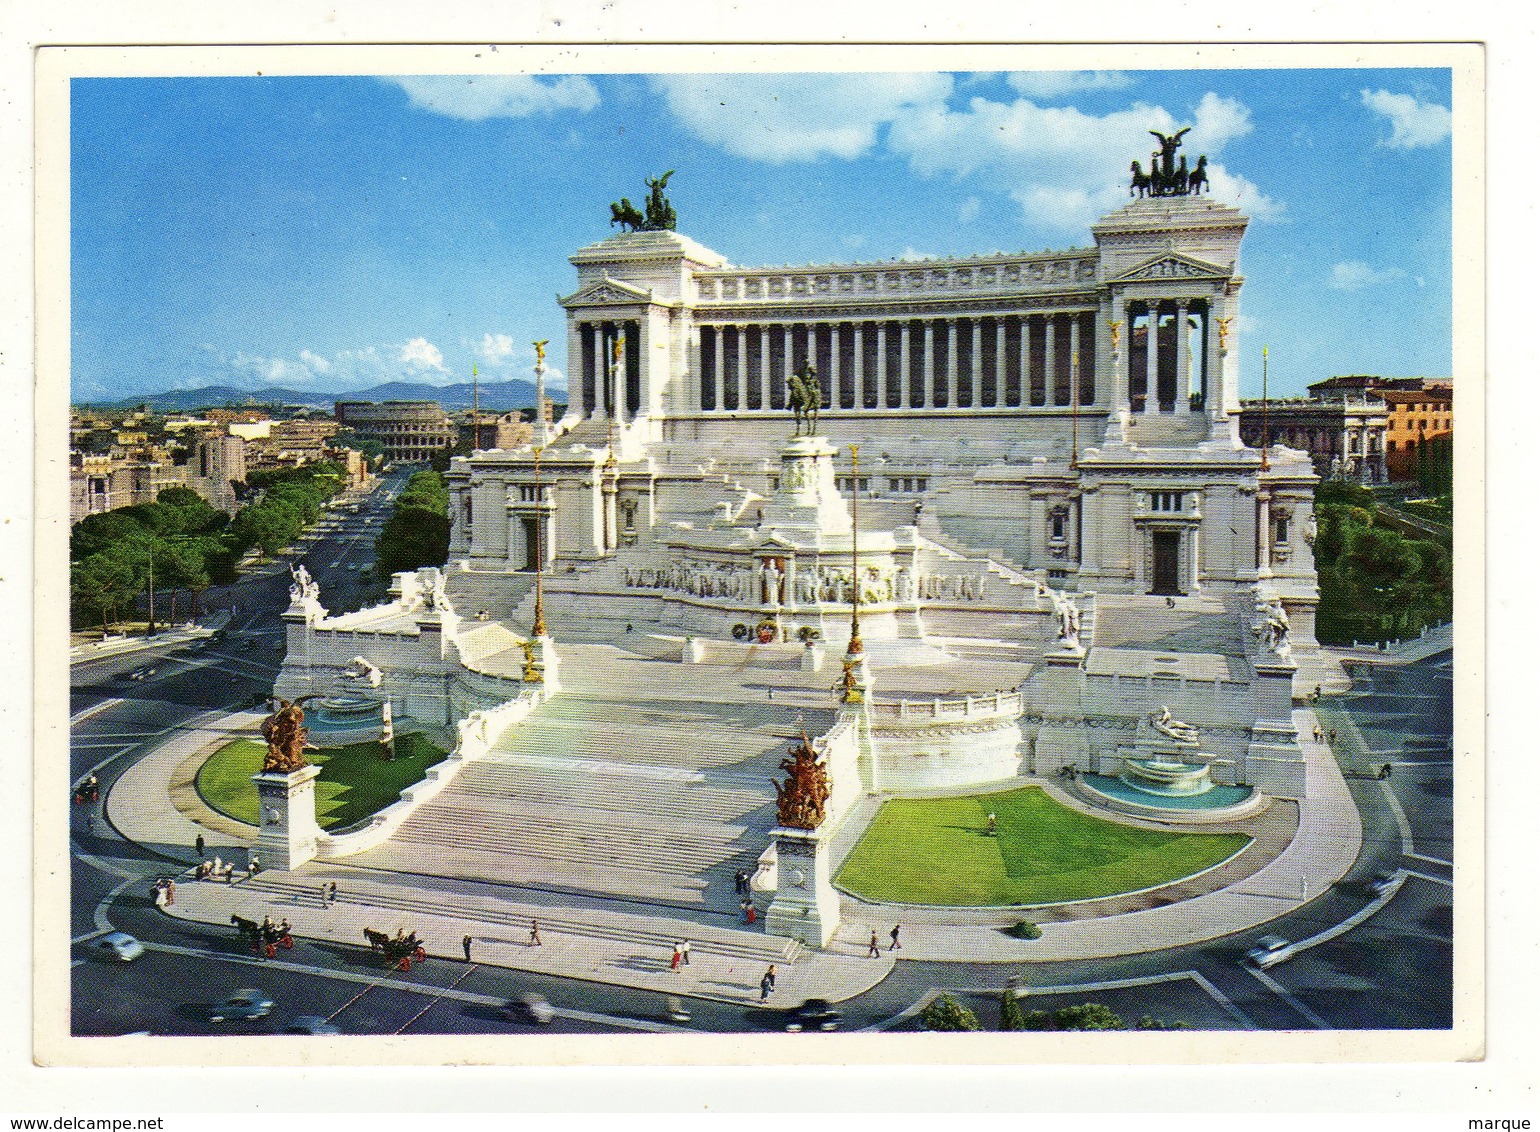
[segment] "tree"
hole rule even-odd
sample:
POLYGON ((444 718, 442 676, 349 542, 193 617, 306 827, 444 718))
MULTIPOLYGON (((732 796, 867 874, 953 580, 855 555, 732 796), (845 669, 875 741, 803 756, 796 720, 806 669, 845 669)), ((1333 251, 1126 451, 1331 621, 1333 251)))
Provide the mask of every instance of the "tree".
POLYGON ((194 542, 184 540, 175 542, 161 542, 154 549, 154 558, 157 585, 171 593, 171 609, 169 620, 176 621, 176 597, 179 590, 184 589, 200 591, 207 588, 210 582, 201 547, 194 542))
POLYGON ((1016 988, 1012 985, 1008 985, 1002 992, 1000 1007, 1000 1019, 999 1030, 1004 1031, 1019 1031, 1025 1029, 1025 1019, 1016 992, 1016 988))
POLYGON ((934 999, 919 1015, 919 1021, 922 1028, 928 1031, 947 1032, 978 1031, 982 1029, 981 1025, 973 1012, 960 1004, 949 995, 943 994, 934 999))
POLYGON ((98 611, 98 620, 106 631, 115 620, 122 605, 132 600, 138 588, 136 573, 127 557, 120 550, 106 549, 73 564, 71 570, 71 603, 78 608, 92 609, 98 611))

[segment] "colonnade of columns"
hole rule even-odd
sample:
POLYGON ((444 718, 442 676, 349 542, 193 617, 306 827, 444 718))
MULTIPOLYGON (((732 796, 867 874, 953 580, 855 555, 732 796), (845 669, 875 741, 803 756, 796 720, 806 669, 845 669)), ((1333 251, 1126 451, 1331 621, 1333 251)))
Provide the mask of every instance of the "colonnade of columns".
POLYGON ((707 324, 699 327, 694 372, 699 375, 698 406, 703 411, 778 410, 786 408, 788 379, 811 359, 823 390, 823 407, 845 409, 973 408, 1070 406, 1077 386, 1082 407, 1096 403, 1095 311, 901 320, 750 324, 707 324))
POLYGON ((1194 410, 1194 398, 1206 409, 1219 411, 1217 384, 1220 367, 1218 336, 1214 331, 1208 300, 1180 298, 1159 300, 1119 299, 1114 317, 1128 330, 1127 369, 1119 377, 1127 382, 1126 396, 1129 407, 1136 413, 1185 413, 1194 410), (1196 349, 1192 339, 1197 331, 1196 349))
POLYGON ((583 417, 613 417, 622 423, 633 418, 640 412, 643 398, 641 365, 642 353, 642 324, 635 320, 577 323, 577 341, 580 353, 578 379, 569 381, 573 403, 571 408, 583 417), (616 346, 618 342, 620 347, 618 360, 616 346))

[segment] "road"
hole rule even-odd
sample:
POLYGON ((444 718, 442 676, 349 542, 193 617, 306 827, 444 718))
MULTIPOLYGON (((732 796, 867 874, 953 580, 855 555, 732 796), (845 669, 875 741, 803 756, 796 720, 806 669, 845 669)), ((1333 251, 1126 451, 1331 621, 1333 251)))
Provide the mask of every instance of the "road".
MULTIPOLYGON (((952 991, 991 1028, 997 1021, 1000 989, 1017 977, 1029 1011, 1093 1001, 1108 1005, 1131 1022, 1146 1016, 1199 1029, 1447 1028, 1452 1022, 1451 687, 1448 653, 1409 666, 1376 668, 1361 674, 1353 692, 1331 703, 1357 726, 1364 745, 1340 755, 1363 816, 1366 846, 1351 874, 1327 894, 1269 926, 1296 943, 1352 922, 1351 928, 1264 973, 1239 962, 1256 933, 1109 961, 1011 965, 903 962, 874 990, 842 1005, 845 1029, 914 1029, 916 1008, 939 991, 952 991), (1400 885, 1379 909, 1367 883, 1379 872, 1397 874, 1400 885), (1369 776, 1384 761, 1393 765, 1387 781, 1369 776)), ((407 973, 384 971, 361 950, 301 941, 277 961, 261 962, 239 949, 229 931, 170 919, 153 908, 149 886, 169 862, 120 838, 94 805, 72 807, 73 1023, 80 1034, 278 1033, 297 1015, 328 1016, 348 1034, 521 1032, 532 1024, 504 1020, 498 1005, 529 990, 541 993, 559 1008, 548 1032, 614 1033, 674 1030, 658 994, 434 958, 407 973), (208 1005, 245 986, 263 990, 278 1003, 271 1017, 253 1022, 211 1024, 208 1005), (91 942, 108 928, 128 931, 147 943, 148 953, 130 965, 92 955, 91 942)), ((212 605, 234 610, 230 627, 210 642, 162 646, 74 665, 71 687, 73 779, 93 770, 106 786, 169 733, 208 713, 247 707, 270 690, 281 660, 281 611, 288 603, 288 571, 273 565, 219 594, 212 605)), ((351 609, 378 598, 384 586, 360 578, 401 475, 383 483, 360 514, 338 516, 312 534, 303 556, 330 609, 351 609)), ((779 1025, 776 1013, 697 999, 687 1029, 730 1033, 779 1025)))

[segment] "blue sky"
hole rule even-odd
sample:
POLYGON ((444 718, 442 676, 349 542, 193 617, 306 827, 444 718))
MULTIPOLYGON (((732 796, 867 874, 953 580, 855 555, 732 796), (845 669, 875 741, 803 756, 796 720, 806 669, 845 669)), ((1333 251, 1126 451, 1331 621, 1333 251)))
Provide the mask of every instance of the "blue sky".
POLYGON ((1451 371, 1450 73, 1443 69, 991 73, 77 79, 71 82, 72 397, 80 401, 215 384, 349 390, 391 380, 468 381, 473 362, 488 380, 532 375, 532 339, 551 338, 553 376, 565 371, 563 314, 555 299, 575 288, 569 253, 610 234, 608 202, 645 196, 644 177, 676 169, 668 190, 683 232, 740 265, 864 261, 1091 245, 1089 223, 1126 202, 1128 161, 1149 158, 1150 130, 1192 125, 1183 152, 1208 154, 1216 191, 1253 217, 1243 249, 1243 392, 1259 392, 1261 345, 1270 346, 1270 388, 1284 395, 1331 374, 1448 375, 1451 371))

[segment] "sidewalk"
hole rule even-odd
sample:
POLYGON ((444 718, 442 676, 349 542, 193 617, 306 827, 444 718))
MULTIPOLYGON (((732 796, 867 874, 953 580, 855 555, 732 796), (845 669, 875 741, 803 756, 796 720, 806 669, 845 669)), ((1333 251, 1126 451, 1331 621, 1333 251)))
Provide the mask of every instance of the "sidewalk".
POLYGON ((865 992, 888 976, 892 958, 867 959, 835 951, 811 952, 792 941, 729 927, 621 911, 597 905, 573 908, 551 895, 427 877, 371 873, 343 866, 311 865, 294 872, 265 871, 230 885, 181 879, 168 914, 205 923, 229 925, 232 913, 259 922, 264 916, 291 921, 293 935, 343 945, 357 962, 389 970, 382 957, 369 953, 364 928, 395 934, 398 929, 419 934, 431 959, 464 962, 463 937, 472 936, 472 962, 670 994, 752 1005, 760 1001, 759 981, 772 962, 778 969, 771 1005, 791 1007, 812 996, 842 1001, 865 992), (673 971, 670 966, 675 943, 690 941, 690 964, 673 971), (323 907, 319 889, 337 883, 337 903, 323 907), (538 918, 541 946, 530 941, 531 923, 538 918))
POLYGON ((178 627, 162 631, 150 637, 138 636, 126 636, 72 645, 70 649, 70 664, 172 645, 177 645, 208 638, 230 621, 229 611, 222 610, 203 619, 202 623, 187 622, 179 623, 178 627))

